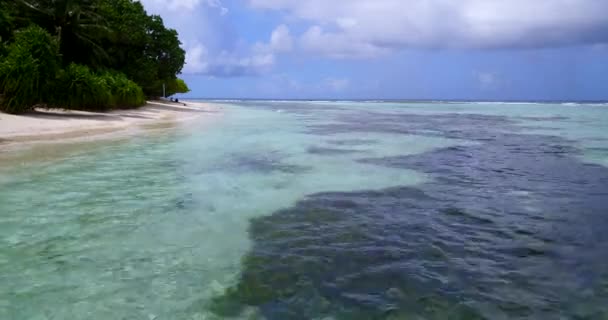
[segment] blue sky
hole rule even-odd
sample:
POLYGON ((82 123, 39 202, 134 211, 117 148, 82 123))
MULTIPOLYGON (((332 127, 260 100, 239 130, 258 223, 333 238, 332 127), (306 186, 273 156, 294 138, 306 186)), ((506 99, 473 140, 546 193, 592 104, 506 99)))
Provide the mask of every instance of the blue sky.
POLYGON ((160 14, 168 26, 178 30, 184 48, 187 52, 187 62, 182 75, 192 90, 186 97, 215 98, 384 99, 608 100, 608 14, 608 0, 344 0, 141 0, 149 13, 160 14))

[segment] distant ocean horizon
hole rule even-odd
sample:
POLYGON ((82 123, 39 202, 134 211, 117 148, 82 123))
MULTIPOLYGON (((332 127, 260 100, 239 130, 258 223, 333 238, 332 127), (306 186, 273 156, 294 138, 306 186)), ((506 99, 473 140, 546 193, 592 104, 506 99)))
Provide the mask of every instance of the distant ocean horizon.
POLYGON ((255 101, 278 102, 354 102, 401 103, 504 103, 527 104, 596 104, 608 104, 608 100, 507 100, 498 100, 470 99, 449 99, 445 100, 437 99, 375 99, 371 98, 367 99, 301 99, 257 98, 214 98, 192 97, 183 97, 182 100, 207 101, 229 102, 238 101, 255 101))

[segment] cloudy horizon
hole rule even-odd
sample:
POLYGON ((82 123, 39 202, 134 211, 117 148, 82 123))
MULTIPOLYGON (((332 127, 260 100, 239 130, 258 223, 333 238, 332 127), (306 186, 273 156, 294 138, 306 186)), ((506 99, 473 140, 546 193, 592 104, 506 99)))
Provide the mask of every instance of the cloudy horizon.
POLYGON ((441 0, 338 0, 334 1, 312 0, 307 1, 287 0, 142 0, 147 12, 161 15, 167 25, 177 30, 187 54, 186 64, 182 75, 192 89, 190 97, 224 98, 363 99, 481 99, 504 100, 608 100, 608 15, 608 1, 592 0, 493 0, 466 0, 457 2, 441 0))

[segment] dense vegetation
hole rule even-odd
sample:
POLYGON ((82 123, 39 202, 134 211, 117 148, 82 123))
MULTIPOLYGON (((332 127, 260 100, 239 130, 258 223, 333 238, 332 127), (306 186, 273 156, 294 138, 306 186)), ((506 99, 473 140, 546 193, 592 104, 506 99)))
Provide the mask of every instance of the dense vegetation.
POLYGON ((26 112, 36 106, 60 107, 72 109, 99 110, 141 106, 145 101, 145 97, 161 96, 164 83, 168 95, 189 91, 185 83, 177 77, 184 65, 185 55, 176 31, 165 27, 161 17, 147 14, 140 2, 130 0, 0 0, 0 110, 12 113, 26 112))

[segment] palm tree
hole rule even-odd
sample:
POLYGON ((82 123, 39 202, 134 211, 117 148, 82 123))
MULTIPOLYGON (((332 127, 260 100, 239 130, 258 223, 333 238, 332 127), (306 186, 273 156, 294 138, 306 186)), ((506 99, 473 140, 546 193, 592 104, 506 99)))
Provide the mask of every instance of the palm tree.
POLYGON ((57 37, 64 64, 75 62, 90 65, 96 65, 108 59, 108 55, 100 45, 100 40, 109 33, 104 19, 98 13, 97 0, 17 0, 22 13, 22 18, 29 19, 44 28, 57 37))
POLYGON ((11 3, 0 1, 0 49, 2 49, 2 42, 10 39, 12 31, 12 17, 11 13, 13 8, 11 3))

